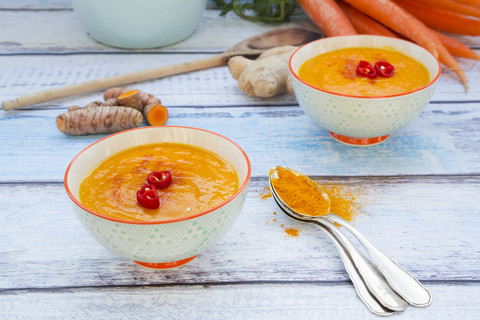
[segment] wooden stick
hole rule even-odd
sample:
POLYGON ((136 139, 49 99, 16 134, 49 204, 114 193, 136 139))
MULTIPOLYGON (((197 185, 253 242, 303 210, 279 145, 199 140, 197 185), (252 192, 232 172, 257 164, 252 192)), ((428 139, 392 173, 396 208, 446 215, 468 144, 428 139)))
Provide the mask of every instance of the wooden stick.
POLYGON ((11 110, 72 96, 128 84, 179 74, 226 65, 230 56, 228 53, 222 53, 211 57, 189 62, 139 71, 89 81, 43 91, 18 97, 13 100, 7 100, 2 103, 2 110, 11 110))

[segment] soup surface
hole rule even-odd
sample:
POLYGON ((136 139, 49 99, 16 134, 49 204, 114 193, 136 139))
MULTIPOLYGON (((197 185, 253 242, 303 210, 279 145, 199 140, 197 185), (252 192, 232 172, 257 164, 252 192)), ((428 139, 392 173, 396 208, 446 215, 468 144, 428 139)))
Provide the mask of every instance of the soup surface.
POLYGON ((416 60, 392 49, 364 48, 348 48, 322 54, 308 60, 300 67, 298 75, 304 81, 314 86, 331 92, 355 96, 378 96, 393 95, 403 93, 417 89, 427 84, 430 80, 429 72, 423 64, 416 60), (393 76, 386 78, 378 76, 373 79, 363 76, 358 75, 356 71, 357 66, 360 61, 368 61, 372 66, 381 61, 390 63, 394 68, 394 72, 393 76))
POLYGON ((215 153, 189 145, 173 143, 163 143, 142 146, 129 149, 116 154, 103 161, 86 176, 80 186, 79 196, 81 203, 91 210, 112 217, 126 220, 141 221, 160 221, 191 216, 216 206, 231 197, 239 188, 238 176, 233 166, 215 153), (146 182, 148 174, 153 171, 165 171, 170 170, 172 177, 172 182, 166 189, 157 189, 160 200, 160 207, 156 209, 148 209, 138 204, 136 198, 136 193, 146 182))

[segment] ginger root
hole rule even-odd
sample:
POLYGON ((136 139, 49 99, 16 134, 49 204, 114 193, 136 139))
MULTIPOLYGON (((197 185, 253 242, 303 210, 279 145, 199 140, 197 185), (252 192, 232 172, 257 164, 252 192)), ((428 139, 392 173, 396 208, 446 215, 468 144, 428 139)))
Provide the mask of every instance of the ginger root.
POLYGON ((56 123, 59 130, 64 133, 70 135, 83 135, 90 134, 111 133, 137 127, 141 125, 143 121, 142 113, 135 109, 127 107, 117 106, 100 106, 96 107, 72 108, 70 110, 56 117, 56 123))
POLYGON ((228 63, 229 70, 234 79, 238 81, 238 86, 241 91, 249 95, 259 97, 272 97, 280 94, 287 93, 294 95, 289 76, 289 59, 292 54, 297 48, 292 46, 284 46, 270 49, 261 54, 258 58, 254 60, 248 59, 242 56, 236 56, 231 58, 228 63))

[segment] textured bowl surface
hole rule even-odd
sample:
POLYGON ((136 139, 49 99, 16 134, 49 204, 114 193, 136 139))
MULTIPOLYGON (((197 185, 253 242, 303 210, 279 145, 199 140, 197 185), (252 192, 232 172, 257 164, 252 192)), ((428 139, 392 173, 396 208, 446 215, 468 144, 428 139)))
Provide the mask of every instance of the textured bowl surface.
POLYGON ((195 31, 202 17, 208 0, 84 0, 72 0, 72 7, 92 38, 107 45, 124 48, 151 48, 169 45, 185 39, 195 31))
POLYGON ((125 131, 109 136, 94 143, 82 151, 72 160, 65 173, 65 187, 68 195, 73 202, 74 211, 83 225, 102 245, 121 256, 125 257, 145 266, 155 268, 168 268, 181 265, 191 260, 219 240, 230 229, 243 206, 246 197, 251 171, 249 159, 243 150, 232 141, 218 134, 201 129, 182 127, 162 126, 164 127, 144 127, 125 131), (90 210, 81 204, 78 198, 80 184, 83 178, 100 162, 111 155, 125 149, 141 145, 162 142, 183 143, 203 148, 214 152, 228 161, 236 168, 239 179, 239 190, 228 200, 213 208, 190 217, 165 221, 151 222, 128 221, 109 217, 90 210))
POLYGON ((290 73, 293 87, 297 101, 306 114, 322 127, 329 131, 332 137, 345 144, 360 146, 374 145, 384 141, 390 134, 406 125, 420 114, 430 100, 435 88, 441 70, 438 60, 427 51, 419 46, 408 41, 386 37, 362 35, 346 36, 332 37, 318 40, 305 45, 296 50, 290 60, 290 73), (363 97, 351 96, 327 91, 311 85, 299 78, 298 73, 300 67, 305 61, 323 53, 351 47, 392 48, 421 62, 428 69, 430 76, 430 83, 416 90, 396 95, 377 97, 363 97))

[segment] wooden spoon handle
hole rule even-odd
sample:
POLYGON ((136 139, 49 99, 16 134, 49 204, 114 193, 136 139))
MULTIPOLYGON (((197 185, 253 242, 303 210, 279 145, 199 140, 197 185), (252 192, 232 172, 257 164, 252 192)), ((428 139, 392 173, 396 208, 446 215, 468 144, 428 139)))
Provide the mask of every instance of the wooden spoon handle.
POLYGON ((154 79, 174 75, 205 69, 226 65, 228 61, 229 55, 222 53, 211 57, 194 61, 144 70, 108 77, 56 88, 18 97, 13 100, 7 100, 2 103, 2 110, 9 110, 26 107, 45 102, 104 89, 154 79))

